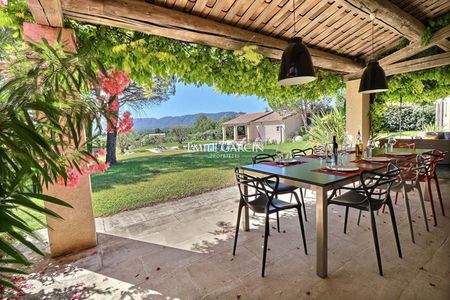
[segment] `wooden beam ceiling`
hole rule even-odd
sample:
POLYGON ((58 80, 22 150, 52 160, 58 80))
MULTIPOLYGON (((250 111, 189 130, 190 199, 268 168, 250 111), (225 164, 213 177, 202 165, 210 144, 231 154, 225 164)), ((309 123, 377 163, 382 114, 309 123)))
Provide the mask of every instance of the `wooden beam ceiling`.
MULTIPOLYGON (((447 26, 439 30, 433 34, 428 44, 423 46, 421 42, 416 42, 409 45, 379 60, 380 65, 386 70, 391 69, 391 66, 404 66, 394 63, 401 61, 417 54, 430 48, 434 46, 438 46, 442 48, 448 42, 447 37, 450 37, 450 25, 447 26)), ((356 79, 362 77, 362 71, 361 71, 343 76, 345 81, 356 79)), ((399 68, 395 67, 392 69, 396 72, 388 75, 398 74, 397 69, 399 68)), ((449 60, 445 65, 450 64, 449 60)), ((423 59, 427 59, 426 58, 420 58, 417 60, 423 59)), ((439 60, 439 64, 443 61, 439 60)), ((444 49, 447 53, 449 51, 444 49)), ((405 63, 409 61, 403 62, 405 63)))
POLYGON ((412 56, 430 48, 436 45, 443 44, 445 43, 447 37, 450 37, 450 25, 447 26, 439 30, 433 34, 428 44, 424 45, 420 42, 413 43, 387 56, 383 58, 379 61, 382 66, 394 63, 412 56))
POLYGON ((389 65, 385 68, 385 72, 387 76, 403 73, 413 72, 432 68, 439 67, 447 65, 450 65, 450 52, 446 52, 444 53, 438 54, 421 58, 406 61, 389 65))
MULTIPOLYGON (((188 42, 198 43, 225 49, 233 50, 240 49, 246 45, 257 45, 263 54, 270 58, 281 59, 282 52, 287 45, 286 41, 228 25, 159 6, 136 0, 61 0, 63 14, 70 18, 85 22, 129 29, 188 42)), ((315 67, 346 73, 352 73, 361 70, 364 66, 350 59, 317 49, 309 48, 315 67)))
POLYGON ((55 27, 63 27, 63 15, 60 0, 26 0, 28 6, 37 24, 48 26, 55 27))
POLYGON ((375 12, 376 18, 412 41, 419 41, 426 27, 417 19, 387 0, 337 0, 347 6, 363 11, 368 14, 375 12))

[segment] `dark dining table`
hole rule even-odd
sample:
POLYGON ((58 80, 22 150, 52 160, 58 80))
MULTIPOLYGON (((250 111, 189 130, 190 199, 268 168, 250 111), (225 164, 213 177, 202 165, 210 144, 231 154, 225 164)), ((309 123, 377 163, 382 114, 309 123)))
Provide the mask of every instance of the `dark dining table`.
MULTIPOLYGON (((326 165, 325 160, 320 160, 316 158, 306 157, 296 158, 300 163, 289 165, 260 163, 241 166, 242 173, 261 176, 261 174, 278 176, 282 182, 301 188, 305 188, 315 192, 316 202, 316 252, 317 256, 316 267, 316 272, 319 277, 325 278, 327 275, 327 265, 328 259, 327 248, 328 220, 327 209, 328 205, 327 200, 329 191, 345 186, 359 180, 359 174, 364 170, 380 170, 386 168, 388 163, 372 163, 368 161, 355 160, 351 157, 347 166, 352 167, 358 167, 359 171, 346 173, 344 172, 337 172, 329 173, 325 171, 326 165)), ((415 155, 424 153, 430 151, 430 149, 409 149, 397 148, 393 152, 409 152, 415 155)), ((249 210, 245 206, 243 221, 243 226, 246 231, 249 231, 249 210)), ((382 149, 374 149, 374 156, 384 156, 382 149)), ((404 158, 406 156, 390 156, 394 160, 404 158)))

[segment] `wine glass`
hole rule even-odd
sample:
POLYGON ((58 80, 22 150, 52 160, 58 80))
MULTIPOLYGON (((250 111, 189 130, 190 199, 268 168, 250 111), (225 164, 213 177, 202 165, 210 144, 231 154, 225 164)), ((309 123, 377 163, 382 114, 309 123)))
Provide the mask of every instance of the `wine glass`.
POLYGON ((392 137, 389 137, 387 142, 389 146, 389 152, 393 152, 394 145, 396 144, 396 141, 395 137, 391 136, 392 137))
POLYGON ((368 149, 367 156, 368 158, 372 157, 373 153, 373 149, 375 148, 375 142, 371 139, 369 139, 367 145, 367 151, 368 149))

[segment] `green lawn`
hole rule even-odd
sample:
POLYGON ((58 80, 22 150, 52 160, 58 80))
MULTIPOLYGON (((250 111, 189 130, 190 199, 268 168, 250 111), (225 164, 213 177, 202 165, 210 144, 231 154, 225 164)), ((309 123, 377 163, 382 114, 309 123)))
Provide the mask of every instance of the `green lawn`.
MULTIPOLYGON (((94 216, 107 216, 121 211, 140 207, 202 193, 230 186, 235 183, 233 171, 236 166, 251 163, 251 159, 257 152, 218 152, 219 155, 231 155, 231 157, 212 157, 213 153, 199 152, 189 152, 185 150, 175 150, 162 153, 152 153, 144 149, 153 147, 148 146, 132 150, 136 153, 129 155, 118 155, 118 163, 108 169, 105 173, 91 175, 93 199, 94 216)), ((273 153, 277 151, 288 152, 294 148, 308 148, 308 142, 301 142, 297 143, 285 143, 281 145, 269 145, 264 147, 264 153, 273 153)), ((37 222, 28 217, 27 218, 35 229, 41 227, 37 222)))

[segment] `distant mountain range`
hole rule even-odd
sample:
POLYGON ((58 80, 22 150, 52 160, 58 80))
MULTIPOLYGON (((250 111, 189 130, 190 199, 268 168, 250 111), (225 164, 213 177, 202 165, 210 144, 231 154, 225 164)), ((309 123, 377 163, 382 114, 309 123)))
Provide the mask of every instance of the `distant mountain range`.
POLYGON ((225 117, 235 117, 244 113, 240 112, 220 112, 218 113, 202 113, 186 115, 178 116, 170 116, 159 118, 134 118, 134 124, 133 129, 139 131, 143 131, 155 129, 157 128, 162 129, 168 129, 175 126, 179 125, 184 126, 192 126, 199 116, 200 118, 201 114, 206 116, 214 121, 218 121, 225 117))

